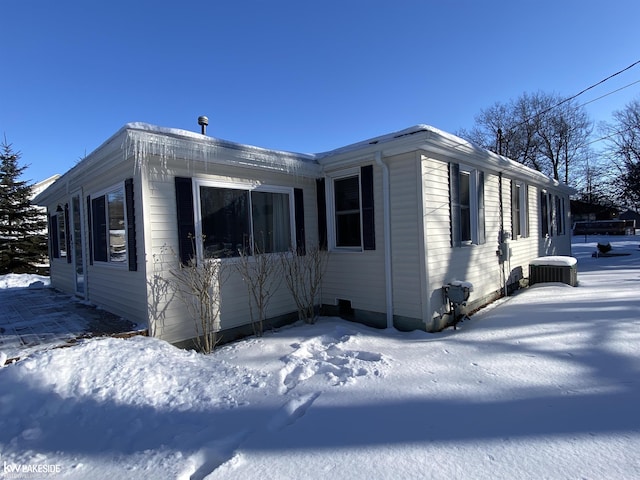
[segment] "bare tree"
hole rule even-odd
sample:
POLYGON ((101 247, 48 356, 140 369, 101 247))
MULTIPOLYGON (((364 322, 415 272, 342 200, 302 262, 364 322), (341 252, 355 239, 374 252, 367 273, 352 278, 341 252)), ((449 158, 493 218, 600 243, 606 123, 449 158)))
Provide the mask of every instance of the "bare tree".
POLYGON ((556 179, 571 183, 576 181, 571 168, 583 161, 587 152, 587 140, 592 130, 592 124, 583 108, 572 101, 563 100, 558 96, 539 92, 534 94, 524 94, 506 104, 499 102, 488 108, 481 111, 475 118, 475 125, 470 132, 461 131, 462 136, 484 148, 512 159, 546 174, 556 179))
POLYGON ((630 101, 622 110, 613 112, 613 122, 603 124, 602 129, 607 138, 608 145, 606 152, 611 159, 617 170, 618 174, 616 178, 616 193, 619 199, 628 205, 636 209, 640 208, 640 98, 630 101))
POLYGON ((318 295, 322 278, 326 268, 328 257, 328 251, 316 247, 306 248, 304 252, 300 252, 293 249, 289 252, 284 252, 280 254, 281 265, 286 285, 293 297, 298 311, 298 318, 308 323, 315 323, 317 316, 315 311, 316 299, 318 295))
POLYGON ((612 175, 610 162, 602 155, 590 153, 585 159, 582 165, 577 169, 581 169, 576 176, 577 180, 574 185, 579 193, 577 198, 589 204, 607 205, 611 199, 611 186, 614 182, 612 175))
POLYGON ((551 175, 554 179, 570 183, 570 166, 575 165, 584 160, 587 154, 587 141, 592 131, 592 124, 583 108, 579 107, 572 101, 559 104, 559 97, 551 97, 546 100, 552 104, 544 109, 548 112, 540 116, 536 133, 540 140, 540 146, 539 150, 540 156, 547 164, 551 170, 551 175))
POLYGON ((244 249, 239 249, 239 257, 233 264, 245 283, 249 297, 249 307, 251 320, 255 335, 262 336, 264 329, 264 322, 266 318, 266 312, 269 302, 279 287, 281 280, 281 267, 278 255, 262 251, 255 241, 253 245, 253 253, 244 249))

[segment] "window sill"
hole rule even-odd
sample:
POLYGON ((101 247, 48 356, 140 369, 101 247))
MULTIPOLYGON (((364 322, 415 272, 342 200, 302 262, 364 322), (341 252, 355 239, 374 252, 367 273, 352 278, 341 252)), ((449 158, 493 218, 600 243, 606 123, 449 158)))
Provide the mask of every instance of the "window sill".
POLYGON ((362 247, 342 247, 334 246, 329 250, 333 253, 361 253, 364 251, 362 247))

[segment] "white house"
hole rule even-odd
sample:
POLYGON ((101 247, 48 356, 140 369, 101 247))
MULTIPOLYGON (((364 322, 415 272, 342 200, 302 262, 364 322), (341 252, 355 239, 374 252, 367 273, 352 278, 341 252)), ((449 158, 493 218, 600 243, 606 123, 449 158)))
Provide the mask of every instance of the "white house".
MULTIPOLYGON (((175 299, 163 306, 160 326, 152 281, 167 266, 154 260, 172 250, 180 259, 217 257, 220 250, 233 251, 261 231, 269 231, 269 252, 285 251, 296 245, 323 245, 331 252, 318 301, 327 312, 376 326, 436 331, 451 322, 450 308, 443 287, 457 280, 474 285, 467 310, 481 306, 526 282, 529 260, 546 255, 571 254, 569 195, 573 190, 533 170, 429 126, 421 125, 313 156, 238 144, 187 131, 131 122, 124 127, 35 198, 38 203, 47 207, 50 218, 51 284, 132 321, 150 325, 157 336, 176 344, 194 338, 193 321, 175 299)), ((220 316, 221 331, 231 334, 249 324, 248 299, 240 278, 231 278, 223 287, 223 304, 220 316)), ((283 285, 270 302, 267 314, 275 322, 290 318, 297 308, 283 285)))

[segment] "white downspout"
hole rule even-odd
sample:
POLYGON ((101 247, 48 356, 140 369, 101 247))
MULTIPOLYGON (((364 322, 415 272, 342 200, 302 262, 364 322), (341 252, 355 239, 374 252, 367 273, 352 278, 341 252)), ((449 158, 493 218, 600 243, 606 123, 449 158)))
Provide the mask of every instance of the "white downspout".
POLYGON ((385 288, 386 311, 387 323, 387 328, 393 328, 393 293, 392 276, 391 253, 391 234, 390 203, 390 181, 388 165, 383 162, 382 158, 382 154, 379 150, 375 155, 375 161, 381 167, 382 171, 383 203, 383 218, 384 240, 385 288))

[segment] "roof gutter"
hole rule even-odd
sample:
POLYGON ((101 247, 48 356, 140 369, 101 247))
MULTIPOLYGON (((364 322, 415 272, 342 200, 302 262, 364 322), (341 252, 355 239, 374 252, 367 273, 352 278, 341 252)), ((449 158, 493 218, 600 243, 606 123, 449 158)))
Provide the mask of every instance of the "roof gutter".
POLYGON ((383 213, 384 235, 384 254, 385 276, 385 298, 386 310, 387 328, 393 328, 393 297, 391 243, 390 198, 390 178, 388 165, 382 159, 382 154, 380 150, 375 153, 375 162, 381 167, 382 171, 383 180, 382 184, 383 188, 383 213))

